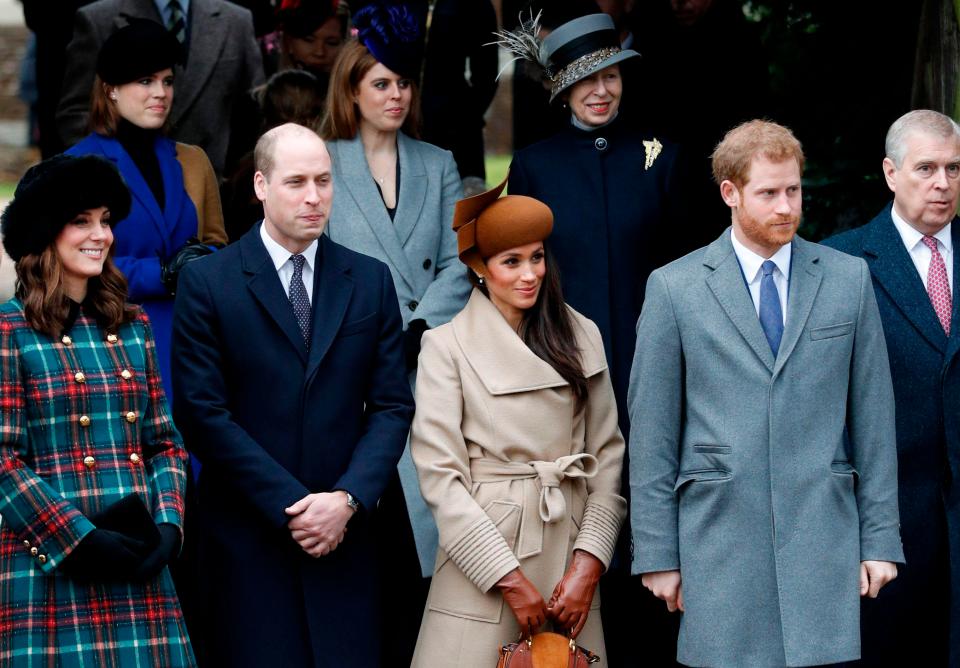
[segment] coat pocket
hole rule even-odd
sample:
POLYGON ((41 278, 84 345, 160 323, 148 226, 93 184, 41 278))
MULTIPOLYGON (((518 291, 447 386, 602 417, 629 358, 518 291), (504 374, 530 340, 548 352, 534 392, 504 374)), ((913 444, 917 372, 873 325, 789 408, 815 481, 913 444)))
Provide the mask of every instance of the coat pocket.
POLYGON ((683 471, 679 474, 674 487, 674 493, 679 492, 682 488, 690 483, 697 482, 720 482, 728 480, 732 477, 730 471, 723 469, 700 469, 696 470, 683 471))
POLYGON ((859 474, 850 462, 841 460, 836 460, 831 463, 831 472, 838 475, 848 475, 853 477, 854 481, 858 480, 859 474))
MULTIPOLYGON (((497 590, 493 589, 486 593, 481 592, 474 583, 466 577, 455 562, 441 550, 431 585, 428 601, 428 608, 434 611, 467 619, 492 623, 499 623, 502 614, 503 598, 497 590)), ((515 550, 520 528, 521 505, 512 501, 494 500, 484 506, 484 510, 506 541, 511 550, 515 550)))
POLYGON ((842 323, 811 329, 809 333, 811 340, 819 340, 839 337, 848 335, 853 331, 854 323, 850 322, 842 323))
POLYGON ((693 448, 695 452, 709 454, 729 454, 731 451, 731 446, 721 445, 695 444, 693 448))

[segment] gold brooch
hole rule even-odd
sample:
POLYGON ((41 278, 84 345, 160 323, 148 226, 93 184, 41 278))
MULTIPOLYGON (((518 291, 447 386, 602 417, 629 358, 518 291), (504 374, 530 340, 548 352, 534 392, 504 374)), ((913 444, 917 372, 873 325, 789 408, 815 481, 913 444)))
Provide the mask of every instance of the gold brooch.
POLYGON ((662 150, 663 146, 655 137, 651 140, 645 140, 643 143, 645 150, 645 163, 644 167, 645 171, 651 167, 662 150))

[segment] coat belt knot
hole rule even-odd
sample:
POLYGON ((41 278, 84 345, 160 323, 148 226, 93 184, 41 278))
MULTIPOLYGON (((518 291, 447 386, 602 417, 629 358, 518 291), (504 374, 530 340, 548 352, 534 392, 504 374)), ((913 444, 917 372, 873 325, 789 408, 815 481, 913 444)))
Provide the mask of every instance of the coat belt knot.
POLYGON ((569 515, 561 484, 565 479, 592 478, 597 474, 598 461, 593 455, 585 453, 560 457, 553 461, 512 462, 489 459, 475 459, 471 461, 471 476, 474 483, 496 482, 509 479, 524 480, 523 519, 516 552, 519 559, 539 552, 542 546, 542 525, 558 522, 569 515), (531 513, 535 507, 539 510, 539 523, 531 513), (535 483, 538 479, 540 483, 539 495, 535 483))

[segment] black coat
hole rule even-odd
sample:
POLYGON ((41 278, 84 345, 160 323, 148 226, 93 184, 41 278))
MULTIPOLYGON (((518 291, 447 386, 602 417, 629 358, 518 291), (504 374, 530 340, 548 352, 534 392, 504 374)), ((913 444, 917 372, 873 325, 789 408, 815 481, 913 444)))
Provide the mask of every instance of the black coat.
POLYGON ((906 665, 915 664, 960 667, 960 355, 960 294, 955 285, 960 276, 960 217, 951 223, 954 253, 952 334, 946 337, 918 273, 894 225, 888 205, 870 224, 828 239, 822 243, 866 260, 870 268, 886 340, 895 392, 901 531, 906 561, 895 581, 885 587, 877 600, 863 600, 862 643, 865 665, 906 665))
POLYGON ((403 360, 400 314, 390 272, 381 262, 347 250, 323 236, 319 239, 313 296, 313 332, 309 351, 305 346, 291 306, 256 226, 234 245, 188 266, 180 277, 175 313, 173 349, 177 425, 203 465, 199 482, 200 559, 206 657, 210 666, 379 666, 377 583, 374 548, 367 513, 375 508, 403 450, 414 408, 403 360), (344 542, 329 555, 316 559, 307 556, 289 535, 284 509, 310 492, 349 490, 363 507, 351 520, 344 542))
POLYGON ((548 205, 555 215, 554 229, 547 246, 559 264, 564 297, 571 306, 595 322, 602 334, 618 405, 621 428, 627 436, 626 393, 635 345, 635 327, 641 310, 648 274, 654 269, 697 247, 690 229, 683 229, 675 184, 679 177, 678 150, 661 137, 635 132, 617 122, 589 133, 570 126, 559 134, 516 152, 510 169, 509 193, 535 197, 548 205), (662 150, 647 169, 645 165, 647 152, 643 141, 662 143, 662 150))

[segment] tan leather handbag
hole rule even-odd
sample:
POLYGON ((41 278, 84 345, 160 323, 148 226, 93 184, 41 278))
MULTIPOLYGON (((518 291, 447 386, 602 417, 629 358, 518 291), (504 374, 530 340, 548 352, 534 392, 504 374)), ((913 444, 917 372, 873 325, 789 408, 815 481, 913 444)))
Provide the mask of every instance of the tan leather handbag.
POLYGON ((598 655, 577 645, 573 639, 563 635, 551 632, 542 632, 528 638, 504 645, 500 649, 500 655, 497 668, 583 668, 600 660, 598 655))

